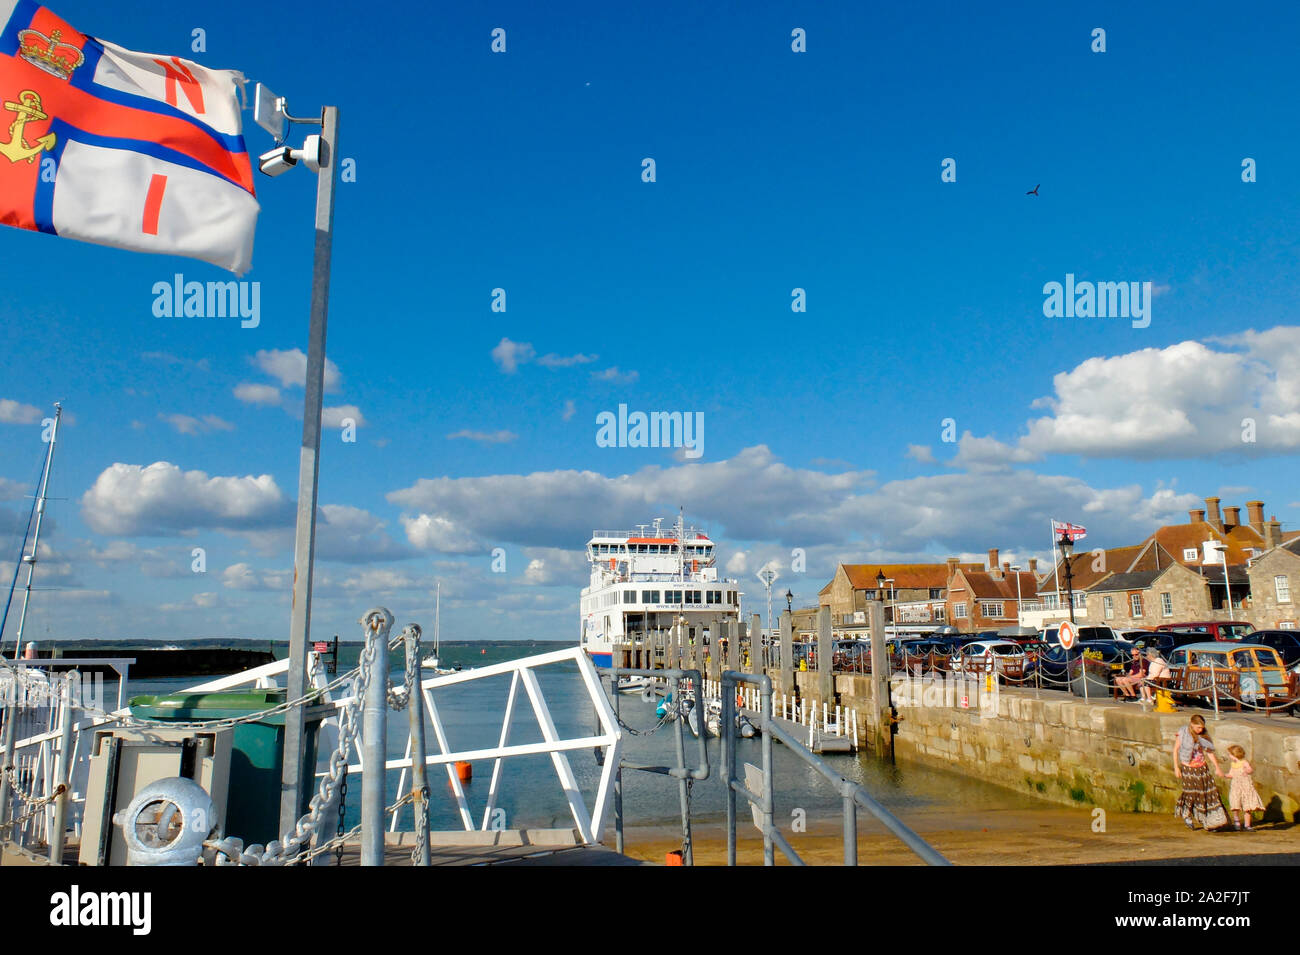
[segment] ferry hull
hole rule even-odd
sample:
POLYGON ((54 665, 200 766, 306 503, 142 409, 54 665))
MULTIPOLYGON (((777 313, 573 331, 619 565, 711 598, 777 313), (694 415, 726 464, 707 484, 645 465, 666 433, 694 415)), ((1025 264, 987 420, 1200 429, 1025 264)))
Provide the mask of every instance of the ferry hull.
POLYGON ((587 651, 594 665, 598 668, 611 668, 613 664, 612 657, 612 652, 599 653, 599 652, 587 651))

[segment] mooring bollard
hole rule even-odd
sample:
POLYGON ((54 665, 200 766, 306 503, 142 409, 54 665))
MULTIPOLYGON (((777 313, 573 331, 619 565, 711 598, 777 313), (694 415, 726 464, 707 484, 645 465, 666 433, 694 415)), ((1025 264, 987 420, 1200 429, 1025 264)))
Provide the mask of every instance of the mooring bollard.
POLYGON ((363 619, 372 667, 363 702, 363 720, 362 838, 360 863, 364 866, 382 866, 384 861, 385 776, 388 673, 388 635, 394 619, 385 608, 370 611, 363 619))

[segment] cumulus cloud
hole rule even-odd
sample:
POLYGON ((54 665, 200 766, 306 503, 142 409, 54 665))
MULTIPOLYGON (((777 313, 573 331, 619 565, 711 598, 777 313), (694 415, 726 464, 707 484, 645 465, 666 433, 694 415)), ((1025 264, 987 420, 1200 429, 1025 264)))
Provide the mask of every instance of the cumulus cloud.
POLYGON ((957 454, 948 462, 949 466, 958 467, 972 471, 990 471, 1005 470, 1013 464, 1030 462, 1036 460, 1038 456, 1027 449, 1006 444, 991 437, 975 437, 967 430, 959 440, 957 454))
POLYGON ((576 412, 576 405, 574 401, 570 399, 565 401, 562 413, 562 418, 564 421, 568 421, 572 419, 576 412))
POLYGON ((523 575, 525 584, 540 586, 566 586, 572 588, 580 588, 589 582, 591 570, 584 550, 559 548, 526 548, 523 555, 530 560, 523 575))
POLYGON ((31 492, 31 486, 18 482, 0 476, 0 501, 20 500, 28 496, 31 492))
POLYGON ((31 424, 40 421, 42 413, 37 407, 20 403, 11 399, 0 399, 0 423, 17 424, 31 424))
POLYGON ((748 561, 747 553, 742 550, 737 550, 727 560, 725 567, 726 573, 738 575, 746 572, 748 561))
MULTIPOLYGON (((318 560, 355 564, 401 559, 413 555, 414 551, 404 543, 394 540, 386 531, 387 523, 365 509, 346 505, 330 505, 317 507, 316 556, 318 560)), ((291 551, 294 545, 295 528, 292 520, 278 527, 238 531, 261 555, 278 556, 291 551)))
MULTIPOLYGON (((303 387, 306 379, 307 355, 297 348, 289 350, 258 350, 251 360, 255 367, 272 377, 278 379, 283 387, 303 387)), ((326 392, 333 392, 338 390, 341 378, 337 365, 326 357, 324 373, 324 386, 326 392)))
POLYGON ((459 439, 465 439, 481 443, 507 443, 517 439, 519 435, 508 430, 501 430, 490 432, 463 429, 445 436, 450 440, 459 439))
POLYGON ((182 414, 165 414, 159 413, 158 418, 168 424, 180 434, 195 435, 217 431, 233 431, 235 426, 215 415, 206 415, 200 418, 182 414))
POLYGON ((580 353, 567 356, 550 353, 538 356, 533 345, 526 342, 515 342, 504 336, 491 352, 492 359, 505 374, 515 374, 521 365, 534 362, 540 366, 553 369, 571 367, 596 361, 599 356, 580 353))
POLYGON ((234 396, 240 401, 247 404, 277 406, 281 401, 281 393, 278 387, 270 385, 244 382, 237 385, 233 390, 234 396))
POLYGON ((1073 453, 1091 457, 1177 458, 1229 453, 1252 455, 1291 452, 1300 448, 1300 377, 1293 373, 1300 356, 1300 326, 1281 326, 1262 332, 1252 331, 1202 342, 1186 341, 1164 348, 1149 348, 1113 357, 1095 357, 1053 377, 1054 394, 1034 402, 1051 413, 1028 422, 1028 432, 1020 441, 1020 448, 1035 453, 1073 453), (1254 441, 1244 440, 1248 420, 1254 424, 1254 441))
POLYGON ((249 563, 239 562, 226 567, 220 576, 224 587, 235 590, 246 591, 287 592, 292 588, 292 571, 287 570, 271 571, 254 569, 249 563))
POLYGON ((413 517, 404 517, 402 523, 408 540, 413 546, 422 550, 465 554, 482 552, 487 548, 472 531, 444 517, 430 515, 426 513, 413 517))
POLYGON ((616 365, 591 374, 592 380, 617 384, 631 384, 638 380, 640 374, 634 370, 623 373, 616 365))
POLYGON ((169 535, 202 529, 250 529, 293 522, 293 503, 284 496, 271 475, 211 477, 203 471, 183 471, 176 465, 165 461, 145 466, 116 463, 103 471, 81 499, 82 517, 98 533, 125 536, 169 535))
POLYGON ((322 408, 322 428, 342 428, 346 419, 350 419, 358 427, 365 427, 367 422, 359 408, 354 405, 342 405, 322 408))
POLYGON ((932 464, 937 462, 929 445, 909 444, 905 453, 905 457, 924 463, 932 464))

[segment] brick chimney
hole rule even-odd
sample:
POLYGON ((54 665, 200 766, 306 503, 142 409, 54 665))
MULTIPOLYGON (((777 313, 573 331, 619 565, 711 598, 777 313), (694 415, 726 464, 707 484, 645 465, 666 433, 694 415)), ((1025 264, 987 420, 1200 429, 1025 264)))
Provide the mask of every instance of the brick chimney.
POLYGON ((1264 535, 1264 502, 1256 500, 1246 502, 1249 524, 1257 533, 1264 535))
POLYGON ((1194 524, 1203 522, 1205 518, 1205 511, 1202 509, 1189 509, 1189 521, 1194 524))
POLYGON ((1037 558, 1030 558, 1028 561, 1028 571, 1037 578, 1037 565, 1038 563, 1037 558))
POLYGON ((1263 535, 1265 542, 1265 546, 1270 549, 1281 544, 1282 540, 1282 534, 1281 525, 1274 514, 1270 521, 1265 524, 1263 535))
POLYGON ((1226 530, 1240 525, 1240 514, 1241 508, 1234 506, 1223 507, 1224 515, 1224 524, 1226 530))
POLYGON ((988 568, 990 572, 996 572, 999 567, 999 550, 996 548, 991 548, 988 552, 988 568))
POLYGON ((1208 513, 1208 523, 1218 531, 1223 532, 1223 523, 1220 511, 1220 498, 1216 497, 1206 497, 1205 501, 1208 513))

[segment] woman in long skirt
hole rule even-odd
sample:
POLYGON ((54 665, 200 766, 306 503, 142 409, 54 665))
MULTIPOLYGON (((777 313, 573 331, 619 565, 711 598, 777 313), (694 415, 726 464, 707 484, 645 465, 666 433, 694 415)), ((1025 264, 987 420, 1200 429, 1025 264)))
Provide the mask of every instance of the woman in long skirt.
POLYGON ((1206 831, 1228 825, 1228 819, 1214 776, 1223 776, 1214 753, 1214 745, 1207 734, 1204 718, 1193 714, 1188 725, 1179 731, 1173 746, 1175 776, 1182 781, 1182 791, 1174 811, 1189 829, 1194 829, 1198 822, 1206 831))

